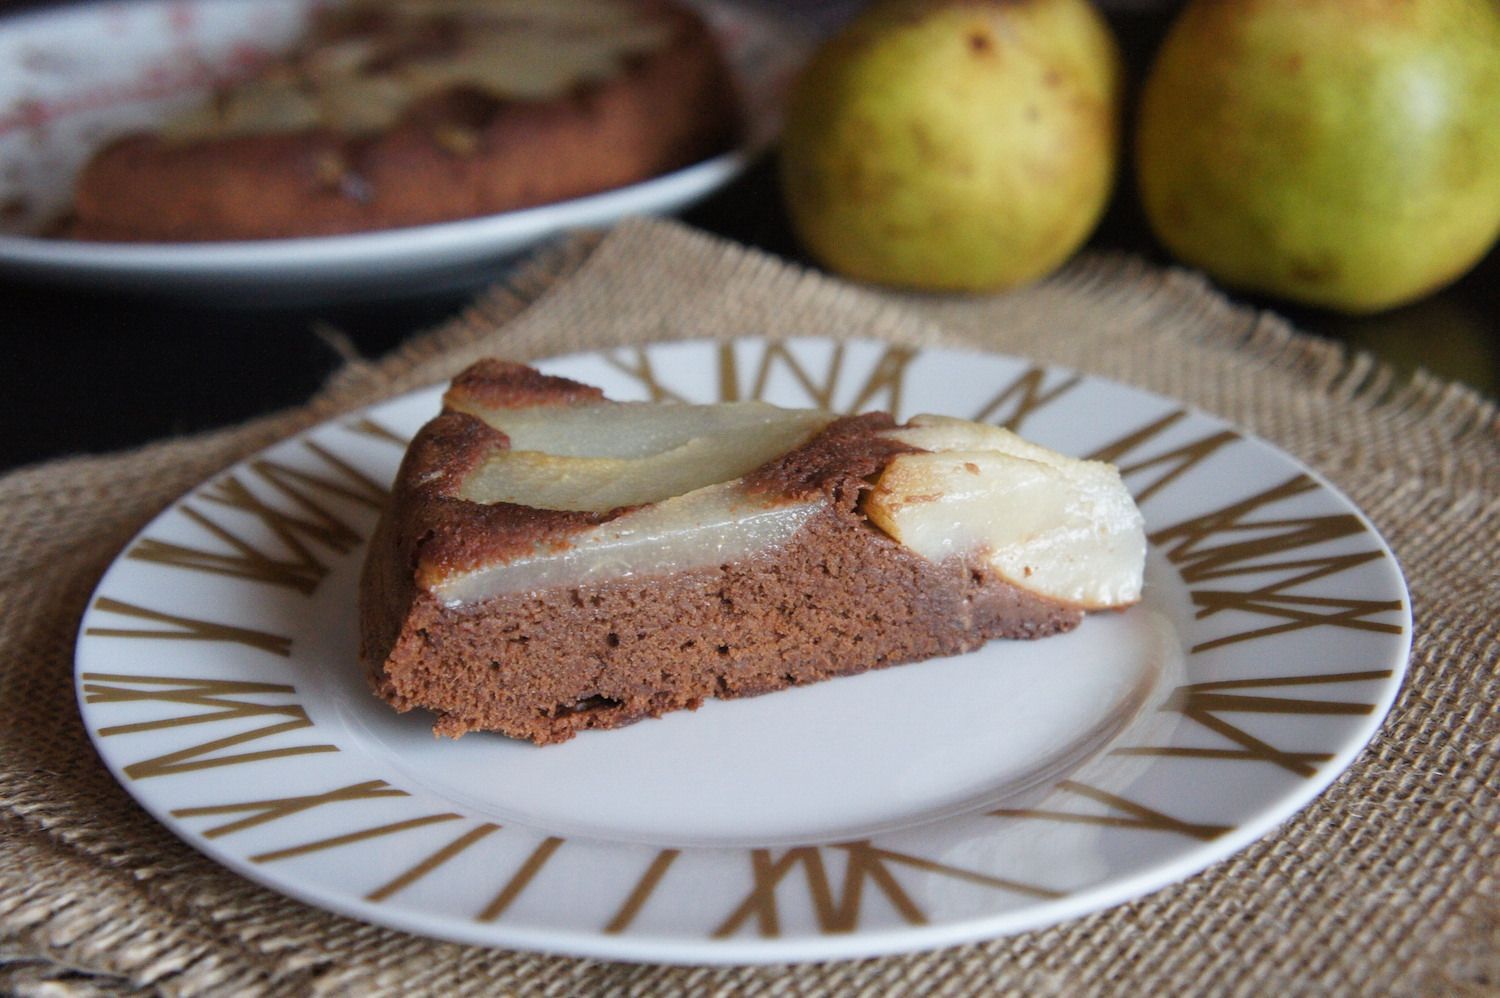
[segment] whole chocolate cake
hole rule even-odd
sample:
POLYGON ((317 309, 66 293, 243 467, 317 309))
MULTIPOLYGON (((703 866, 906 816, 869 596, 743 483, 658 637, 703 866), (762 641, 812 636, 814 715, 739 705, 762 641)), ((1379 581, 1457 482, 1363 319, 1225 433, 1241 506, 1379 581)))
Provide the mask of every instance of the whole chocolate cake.
POLYGON ((972 650, 992 638, 1041 638, 1076 627, 1088 609, 1127 607, 1140 597, 1144 551, 1143 521, 1112 466, 1062 457, 991 426, 925 415, 899 427, 884 413, 845 416, 745 402, 709 406, 609 402, 594 388, 500 361, 484 361, 455 378, 440 414, 413 439, 370 549, 361 586, 362 655, 375 691, 399 710, 431 709, 440 735, 490 730, 544 744, 719 699, 758 694, 899 663, 972 650))
POLYGON ((354 0, 318 10, 303 43, 249 78, 227 85, 203 106, 164 122, 160 129, 121 137, 98 152, 80 174, 67 235, 78 239, 120 241, 237 240, 342 233, 451 220, 544 204, 638 182, 722 152, 737 140, 740 124, 734 88, 713 36, 696 13, 661 0, 354 0))

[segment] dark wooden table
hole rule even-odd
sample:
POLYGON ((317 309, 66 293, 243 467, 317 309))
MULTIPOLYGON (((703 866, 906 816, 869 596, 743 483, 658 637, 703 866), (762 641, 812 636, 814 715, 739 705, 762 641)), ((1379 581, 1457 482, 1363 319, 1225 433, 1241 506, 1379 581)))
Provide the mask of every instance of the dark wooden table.
MULTIPOLYGON (((414 334, 449 319, 488 280, 504 276, 500 270, 465 286, 375 300, 289 307, 189 301, 120 293, 86 292, 0 276, 0 398, 5 420, 0 430, 0 470, 77 452, 102 452, 232 423, 305 400, 342 360, 327 330, 336 330, 364 356, 379 356, 414 334)), ((1252 302, 1281 312, 1305 330, 1373 353, 1404 371, 1420 367, 1494 395, 1500 392, 1500 251, 1494 251, 1456 285, 1419 303, 1374 317, 1354 318, 1267 301, 1252 302)), ((684 216, 690 224, 792 259, 802 259, 783 215, 773 156, 684 216)), ((1167 263, 1143 223, 1128 174, 1089 246, 1130 251, 1167 263)), ((1118 11, 1110 15, 1136 79, 1167 23, 1162 13, 1118 11)))

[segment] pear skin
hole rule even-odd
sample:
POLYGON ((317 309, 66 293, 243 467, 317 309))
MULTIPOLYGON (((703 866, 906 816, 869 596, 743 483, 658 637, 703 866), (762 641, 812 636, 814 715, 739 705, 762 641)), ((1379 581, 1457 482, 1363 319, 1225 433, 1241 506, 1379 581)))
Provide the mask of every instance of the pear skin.
POLYGON ((781 146, 782 183, 791 224, 808 252, 827 268, 860 280, 926 290, 996 291, 1036 279, 1061 265, 1093 231, 1108 199, 1116 172, 1121 90, 1119 53, 1107 26, 1086 0, 909 0, 876 4, 820 48, 792 90, 781 146))
POLYGON ((1174 22, 1148 76, 1141 98, 1136 162, 1143 207, 1159 239, 1175 257, 1232 286, 1355 314, 1372 312, 1415 300, 1456 279, 1481 258, 1500 232, 1500 3, 1491 0, 1193 0, 1174 22))

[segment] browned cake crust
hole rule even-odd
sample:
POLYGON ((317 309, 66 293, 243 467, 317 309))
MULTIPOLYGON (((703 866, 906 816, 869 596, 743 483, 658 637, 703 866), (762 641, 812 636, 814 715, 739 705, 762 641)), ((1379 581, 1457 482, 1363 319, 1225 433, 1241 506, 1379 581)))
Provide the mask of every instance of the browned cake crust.
MULTIPOLYGON (((362 655, 375 691, 400 711, 423 707, 437 713, 436 732, 448 736, 489 729, 542 744, 563 741, 584 729, 614 727, 718 698, 752 695, 924 658, 968 651, 993 638, 1034 638, 1070 630, 1083 613, 1033 595, 957 560, 934 565, 868 524, 858 507, 871 479, 904 447, 874 433, 893 424, 882 413, 837 420, 806 444, 749 475, 746 487, 790 500, 823 497, 823 505, 789 542, 751 558, 696 571, 501 596, 457 608, 444 607, 424 585, 424 576, 505 557, 544 538, 562 544, 573 531, 616 515, 555 512, 460 501, 449 494, 481 454, 503 441, 503 435, 465 414, 447 410, 418 434, 398 476, 393 499, 374 537, 362 584, 362 655)), ((529 369, 489 363, 478 376, 493 405, 510 379, 526 405, 537 404, 539 383, 529 369)), ((592 389, 551 378, 560 406, 592 389)))
POLYGON ((737 140, 740 124, 733 84, 710 32, 695 14, 656 0, 643 0, 638 6, 671 23, 671 41, 661 49, 630 58, 619 75, 581 85, 556 99, 502 99, 466 86, 426 96, 408 108, 394 125, 373 134, 348 134, 329 127, 184 140, 143 133, 122 137, 99 152, 80 174, 67 236, 89 240, 166 242, 253 239, 346 233, 452 220, 534 206, 631 184, 690 164, 727 149, 737 140))

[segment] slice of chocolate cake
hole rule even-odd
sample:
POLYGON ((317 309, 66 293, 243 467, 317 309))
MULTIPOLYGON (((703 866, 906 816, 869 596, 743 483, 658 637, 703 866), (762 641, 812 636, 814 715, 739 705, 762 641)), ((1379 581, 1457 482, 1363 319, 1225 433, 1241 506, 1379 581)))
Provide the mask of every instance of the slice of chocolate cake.
POLYGON ((745 402, 709 406, 610 402, 595 388, 501 361, 485 361, 455 378, 439 415, 414 438, 371 546, 361 586, 361 652, 376 692, 399 710, 430 709, 443 736, 488 729, 543 744, 722 698, 752 695, 909 661, 973 650, 990 638, 1040 638, 1075 628, 1086 610, 1129 606, 1140 598, 1145 545, 1142 519, 1113 466, 1065 458, 996 427, 925 415, 899 427, 885 413, 845 416, 745 402))

